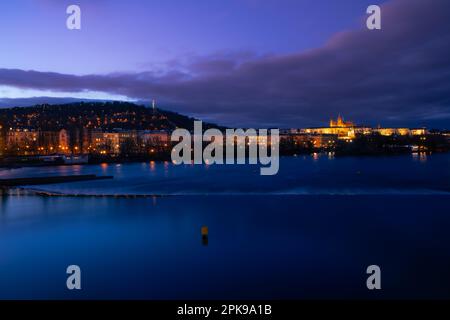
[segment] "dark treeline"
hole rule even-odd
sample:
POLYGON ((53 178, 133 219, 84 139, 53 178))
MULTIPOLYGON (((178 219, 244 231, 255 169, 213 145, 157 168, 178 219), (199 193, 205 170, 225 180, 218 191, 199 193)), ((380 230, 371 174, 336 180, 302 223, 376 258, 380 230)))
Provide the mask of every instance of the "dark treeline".
MULTIPOLYGON (((177 127, 192 130, 194 119, 177 113, 155 108, 155 109, 127 102, 80 102, 60 105, 50 105, 46 104, 27 107, 19 107, 4 109, 0 109, 0 123, 4 130, 8 128, 27 128, 38 129, 44 131, 51 131, 63 129, 80 128, 110 130, 114 129, 133 130, 172 130, 177 127)), ((217 127, 216 125, 206 124, 205 127, 217 127)))

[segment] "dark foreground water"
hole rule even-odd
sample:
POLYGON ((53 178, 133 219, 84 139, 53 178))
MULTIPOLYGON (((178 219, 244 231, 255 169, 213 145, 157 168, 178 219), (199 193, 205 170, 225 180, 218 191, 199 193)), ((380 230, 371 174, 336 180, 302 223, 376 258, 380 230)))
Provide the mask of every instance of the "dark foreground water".
POLYGON ((19 195, 0 198, 0 298, 121 298, 180 299, 339 298, 450 298, 450 155, 435 155, 426 157, 349 158, 333 159, 326 156, 283 159, 277 177, 260 177, 257 166, 192 166, 174 167, 170 164, 158 163, 47 168, 27 168, 0 172, 0 178, 52 174, 93 173, 115 175, 114 180, 37 187, 45 190, 79 194, 167 194, 171 196, 140 199, 72 197, 45 198, 19 195), (366 290, 366 267, 373 264, 380 265, 382 273, 382 290, 375 292, 366 290), (80 265, 82 272, 82 290, 75 292, 66 289, 66 267, 72 264, 80 265), (211 230, 207 246, 202 242, 200 230, 204 224, 211 230))

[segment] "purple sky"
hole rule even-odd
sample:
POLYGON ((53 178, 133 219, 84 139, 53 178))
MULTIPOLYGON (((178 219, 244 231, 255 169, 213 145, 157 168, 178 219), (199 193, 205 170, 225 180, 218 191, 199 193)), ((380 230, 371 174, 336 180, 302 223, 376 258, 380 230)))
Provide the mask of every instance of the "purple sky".
POLYGON ((60 102, 68 98, 87 99, 129 99, 148 102, 152 98, 157 99, 160 107, 228 125, 293 127, 320 125, 339 113, 359 123, 393 125, 450 127, 450 0, 339 0, 163 0, 159 1, 137 0, 120 1, 110 0, 18 0, 0 2, 0 106, 29 105, 38 102, 60 102), (382 28, 380 32, 365 29, 365 12, 368 4, 382 4, 382 28), (82 31, 72 31, 65 28, 66 8, 70 4, 79 4, 82 10, 82 31))

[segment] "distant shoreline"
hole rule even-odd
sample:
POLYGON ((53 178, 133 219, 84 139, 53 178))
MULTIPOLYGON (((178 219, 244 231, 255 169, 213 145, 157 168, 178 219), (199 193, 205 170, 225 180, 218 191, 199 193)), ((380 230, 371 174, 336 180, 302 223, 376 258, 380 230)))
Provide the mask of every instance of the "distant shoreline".
MULTIPOLYGON (((6 163, 0 157, 0 169, 17 169, 27 167, 48 167, 65 166, 88 165, 111 164, 124 164, 131 163, 154 162, 172 162, 170 155, 161 155, 156 157, 140 156, 116 157, 96 157, 89 159, 89 163, 80 163, 68 164, 61 162, 48 163, 44 162, 28 161, 24 161, 24 157, 9 157, 6 163)), ((375 153, 353 152, 346 152, 324 151, 320 151, 289 153, 281 153, 279 157, 296 157, 300 156, 331 155, 338 158, 345 157, 368 157, 373 158, 399 156, 418 154, 424 154, 428 155, 437 154, 444 154, 450 151, 441 151, 403 152, 379 152, 375 153)))

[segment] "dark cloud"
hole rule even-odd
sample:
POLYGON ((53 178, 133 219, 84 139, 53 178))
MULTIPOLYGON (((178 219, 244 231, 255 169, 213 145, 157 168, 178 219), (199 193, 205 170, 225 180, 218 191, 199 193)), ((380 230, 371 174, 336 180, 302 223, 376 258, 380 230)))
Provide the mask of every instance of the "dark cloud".
POLYGON ((182 62, 171 62, 171 71, 129 74, 90 75, 80 76, 31 71, 0 69, 0 84, 24 88, 76 92, 91 90, 119 94, 138 99, 148 99, 155 98, 164 103, 164 107, 230 125, 292 126, 316 125, 339 113, 360 122, 377 123, 398 123, 419 125, 429 123, 450 124, 450 0, 393 0, 382 6, 382 30, 372 31, 365 29, 365 21, 361 21, 361 29, 338 33, 322 47, 305 52, 280 56, 256 56, 249 53, 237 54, 222 54, 206 57, 199 57, 182 62))

